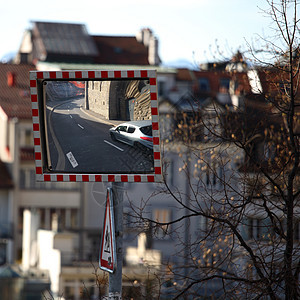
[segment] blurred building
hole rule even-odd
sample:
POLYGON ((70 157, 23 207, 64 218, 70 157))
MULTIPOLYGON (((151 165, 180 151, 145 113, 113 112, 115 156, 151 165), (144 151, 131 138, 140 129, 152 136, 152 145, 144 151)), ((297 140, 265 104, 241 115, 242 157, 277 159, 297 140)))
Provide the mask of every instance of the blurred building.
POLYGON ((75 63, 110 65, 136 65, 140 66, 147 65, 159 65, 161 61, 158 54, 158 41, 149 28, 142 29, 136 36, 92 36, 88 34, 85 25, 81 24, 55 23, 53 22, 33 22, 32 30, 25 31, 17 56, 15 58, 15 63, 32 63, 36 64, 40 62, 75 63))
MULTIPOLYGON (((3 239, 6 231, 6 250, 1 251, 5 254, 2 263, 23 263, 23 271, 32 272, 37 266, 37 261, 32 257, 27 259, 25 264, 22 240, 25 231, 31 232, 30 228, 24 228, 24 211, 28 209, 38 214, 38 227, 47 230, 68 230, 78 232, 81 223, 80 209, 82 200, 81 186, 77 183, 40 183, 35 181, 35 165, 34 161, 31 104, 29 85, 29 71, 36 69, 33 65, 23 64, 18 65, 12 64, 0 64, 0 84, 1 88, 0 101, 0 149, 1 171, 1 204, 3 239)), ((29 238, 27 250, 29 257, 38 250, 32 234, 29 238)), ((77 244, 72 251, 72 256, 77 261, 85 250, 77 244)))

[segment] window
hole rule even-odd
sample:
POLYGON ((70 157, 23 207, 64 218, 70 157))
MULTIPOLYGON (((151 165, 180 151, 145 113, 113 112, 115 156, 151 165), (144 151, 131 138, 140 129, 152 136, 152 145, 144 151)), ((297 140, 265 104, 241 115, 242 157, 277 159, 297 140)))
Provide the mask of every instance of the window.
POLYGON ((206 92, 210 91, 210 89, 209 80, 206 78, 200 78, 199 81, 199 85, 200 91, 206 92))
POLYGON ((7 262, 6 251, 7 251, 6 248, 6 244, 0 243, 0 265, 2 265, 6 263, 7 262))
POLYGON ((42 208, 37 211, 39 211, 40 219, 40 228, 44 229, 48 229, 46 222, 46 213, 45 209, 42 209, 42 208))
POLYGON ((51 230, 57 231, 59 228, 58 215, 55 208, 51 208, 50 210, 51 230))
POLYGON ((165 82, 161 81, 159 81, 158 84, 158 96, 164 96, 165 90, 165 82))
POLYGON ((57 222, 57 226, 59 230, 77 228, 78 226, 77 221, 78 223, 78 209, 76 208, 70 209, 72 208, 39 208, 40 222, 40 228, 44 229, 48 229, 51 228, 54 223, 57 222))
POLYGON ((34 183, 35 179, 35 171, 31 169, 21 169, 20 172, 20 188, 23 189, 29 189, 34 186, 32 184, 34 183))
POLYGON ((30 129, 26 129, 24 134, 25 136, 24 146, 32 146, 33 144, 33 131, 30 129))
POLYGON ((127 126, 118 126, 117 129, 119 131, 126 132, 127 130, 127 126))
MULTIPOLYGON (((76 208, 69 209, 63 208, 55 208, 45 207, 43 208, 36 208, 38 212, 39 218, 39 228, 44 229, 62 230, 66 229, 74 229, 78 228, 78 209, 76 208)), ((23 225, 23 217, 24 211, 26 207, 19 208, 18 223, 18 229, 22 231, 23 225)))
POLYGON ((113 49, 114 53, 119 54, 121 54, 123 52, 122 48, 118 47, 114 47, 113 49))
POLYGON ((58 215, 58 225, 59 229, 64 230, 66 225, 66 211, 63 207, 62 209, 58 209, 57 213, 58 215))
POLYGON ((128 133, 134 133, 135 129, 134 127, 128 127, 128 133))
POLYGON ((208 166, 207 168, 206 166, 206 185, 208 186, 210 183, 210 172, 208 171, 210 171, 208 166))
MULTIPOLYGON (((157 209, 153 211, 153 218, 155 222, 162 223, 167 223, 171 221, 171 211, 168 209, 157 209)), ((154 233, 157 238, 161 238, 165 237, 168 229, 168 225, 163 225, 155 224, 154 233)))
POLYGON ((89 234, 88 235, 89 243, 89 247, 88 247, 86 255, 87 255, 88 261, 97 261, 98 259, 99 248, 101 237, 100 239, 100 234, 96 233, 97 234, 91 233, 89 234))
POLYGON ((23 147, 32 147, 33 145, 33 132, 31 128, 22 128, 20 134, 20 146, 23 147))
POLYGON ((145 126, 140 128, 140 131, 144 134, 150 136, 152 136, 152 125, 148 125, 150 126, 145 126))
POLYGON ((272 234, 272 227, 270 223, 270 220, 268 219, 255 218, 249 217, 246 221, 247 235, 249 239, 260 240, 265 240, 269 239, 270 234, 272 234))
POLYGON ((228 78, 224 78, 220 79, 220 92, 227 93, 228 93, 230 85, 230 79, 228 78))
POLYGON ((261 234, 261 220, 259 219, 253 219, 251 218, 247 221, 249 222, 248 229, 249 238, 252 239, 259 239, 261 234))
POLYGON ((71 209, 71 228, 78 228, 79 223, 78 220, 79 220, 78 213, 78 209, 71 209))

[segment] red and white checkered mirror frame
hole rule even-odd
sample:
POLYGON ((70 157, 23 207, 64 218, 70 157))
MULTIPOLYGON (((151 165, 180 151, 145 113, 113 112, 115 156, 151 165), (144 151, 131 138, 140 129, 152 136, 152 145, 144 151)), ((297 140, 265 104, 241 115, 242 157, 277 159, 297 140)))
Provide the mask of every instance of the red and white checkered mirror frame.
POLYGON ((162 182, 162 173, 160 147, 160 141, 158 115, 158 104, 157 91, 156 70, 75 70, 70 71, 30 71, 30 85, 32 108, 34 146, 36 169, 36 180, 45 182, 49 181, 66 182, 153 182, 162 182), (152 116, 153 143, 154 161, 154 172, 150 174, 68 174, 70 173, 61 174, 43 173, 43 168, 41 142, 40 123, 42 121, 39 114, 40 106, 39 108, 40 102, 38 100, 38 80, 53 80, 57 79, 74 80, 97 79, 101 80, 118 79, 137 79, 139 78, 148 78, 150 87, 151 110, 152 116))

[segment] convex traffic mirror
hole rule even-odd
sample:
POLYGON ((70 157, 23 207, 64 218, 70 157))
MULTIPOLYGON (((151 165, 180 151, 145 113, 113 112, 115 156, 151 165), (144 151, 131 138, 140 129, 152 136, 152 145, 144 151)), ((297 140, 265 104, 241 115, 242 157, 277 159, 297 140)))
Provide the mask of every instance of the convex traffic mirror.
POLYGON ((73 71, 51 72, 30 72, 30 79, 35 151, 37 180, 44 181, 117 181, 148 182, 161 181, 160 146, 157 101, 156 72, 151 70, 115 71, 73 71))

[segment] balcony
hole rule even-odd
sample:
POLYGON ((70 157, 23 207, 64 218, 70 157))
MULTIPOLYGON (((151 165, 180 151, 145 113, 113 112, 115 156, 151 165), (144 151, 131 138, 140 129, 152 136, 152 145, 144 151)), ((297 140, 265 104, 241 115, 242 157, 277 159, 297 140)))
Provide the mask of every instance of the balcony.
POLYGON ((61 254, 61 265, 64 266, 70 266, 85 265, 89 265, 89 266, 93 263, 97 263, 98 257, 98 250, 97 252, 97 256, 93 255, 92 256, 91 250, 81 251, 75 250, 71 252, 62 251, 61 254))

